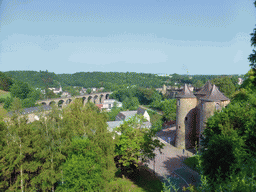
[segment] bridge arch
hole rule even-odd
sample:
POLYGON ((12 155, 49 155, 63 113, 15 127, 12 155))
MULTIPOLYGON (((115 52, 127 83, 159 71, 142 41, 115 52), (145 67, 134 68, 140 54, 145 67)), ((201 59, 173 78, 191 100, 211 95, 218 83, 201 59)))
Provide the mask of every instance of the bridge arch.
POLYGON ((54 101, 50 101, 49 106, 54 105, 57 103, 54 101))
POLYGON ((44 102, 41 102, 41 105, 48 105, 44 102))
POLYGON ((64 103, 66 102, 63 100, 59 100, 58 103, 58 107, 61 107, 62 108, 64 103))
POLYGON ((68 99, 67 101, 66 99, 66 104, 70 104, 72 101, 72 99, 68 99))
POLYGON ((88 98, 88 102, 91 102, 92 98, 92 96, 89 96, 88 98))
POLYGON ((101 104, 104 100, 104 96, 105 95, 101 94, 99 100, 101 104))
POLYGON ((94 103, 97 104, 98 104, 98 97, 99 99, 98 95, 95 95, 94 98, 94 103))
POLYGON ((105 97, 105 99, 109 99, 109 95, 111 94, 106 94, 105 97))
POLYGON ((82 102, 84 106, 86 99, 86 97, 82 97, 82 102))

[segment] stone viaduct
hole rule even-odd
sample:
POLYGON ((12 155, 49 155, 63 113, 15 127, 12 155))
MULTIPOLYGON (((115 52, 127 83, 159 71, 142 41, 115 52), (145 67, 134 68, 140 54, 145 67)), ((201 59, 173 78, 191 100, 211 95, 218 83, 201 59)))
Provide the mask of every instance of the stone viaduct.
POLYGON ((49 106, 53 104, 56 105, 57 103, 57 106, 62 108, 69 104, 73 101, 77 99, 80 99, 84 105, 88 102, 92 102, 96 104, 99 104, 103 102, 104 100, 109 99, 109 95, 113 92, 104 92, 100 93, 94 93, 77 96, 72 97, 60 98, 52 99, 42 100, 35 102, 38 104, 46 105, 49 106))

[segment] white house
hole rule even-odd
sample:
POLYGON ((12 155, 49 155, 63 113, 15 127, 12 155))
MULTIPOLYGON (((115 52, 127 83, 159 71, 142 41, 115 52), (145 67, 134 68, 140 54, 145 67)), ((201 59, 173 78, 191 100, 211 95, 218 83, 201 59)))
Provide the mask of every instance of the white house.
POLYGON ((103 104, 103 105, 102 109, 106 109, 107 111, 111 110, 111 109, 114 105, 115 102, 117 105, 117 107, 122 107, 122 103, 117 101, 113 99, 107 99, 109 100, 104 100, 102 104, 103 104))

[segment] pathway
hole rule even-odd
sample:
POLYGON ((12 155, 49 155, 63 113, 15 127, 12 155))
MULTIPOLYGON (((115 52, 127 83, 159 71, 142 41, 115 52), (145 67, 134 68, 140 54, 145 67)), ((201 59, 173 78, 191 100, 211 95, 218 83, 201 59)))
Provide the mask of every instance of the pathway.
POLYGON ((192 184, 195 185, 199 183, 200 182, 200 178, 199 174, 191 169, 186 165, 183 163, 184 159, 188 157, 193 156, 192 152, 174 147, 172 144, 174 144, 175 129, 173 126, 172 128, 164 129, 157 133, 158 138, 161 142, 165 144, 164 148, 162 150, 162 154, 160 154, 159 149, 155 151, 156 155, 155 160, 151 160, 145 164, 151 169, 149 170, 154 171, 155 169, 156 174, 162 181, 166 182, 166 178, 170 178, 172 182, 176 183, 176 186, 181 189, 178 191, 181 191, 183 186, 188 187, 188 184, 192 184), (171 139, 171 143, 167 143, 169 136, 171 139))

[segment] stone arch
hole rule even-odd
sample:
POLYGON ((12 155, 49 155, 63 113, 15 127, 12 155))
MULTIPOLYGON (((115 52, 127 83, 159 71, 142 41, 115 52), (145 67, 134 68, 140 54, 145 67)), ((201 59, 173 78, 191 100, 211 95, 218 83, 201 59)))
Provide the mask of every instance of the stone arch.
POLYGON ((44 102, 42 102, 41 105, 48 105, 44 102))
POLYGON ((99 99, 100 103, 103 103, 104 99, 104 95, 101 94, 99 99))
POLYGON ((58 107, 63 107, 64 102, 65 104, 64 100, 59 100, 58 103, 58 107))
POLYGON ((84 106, 86 99, 86 97, 82 97, 82 102, 84 106))
POLYGON ((50 101, 49 106, 54 105, 57 103, 54 101, 50 101))
POLYGON ((92 96, 89 96, 88 98, 88 102, 91 102, 92 98, 92 96))
POLYGON ((70 104, 72 101, 72 99, 67 99, 66 102, 66 104, 70 104))
POLYGON ((98 102, 98 97, 99 99, 98 95, 95 95, 94 98, 94 103, 97 104, 98 102))
POLYGON ((105 99, 109 99, 109 94, 106 94, 105 97, 105 99))

